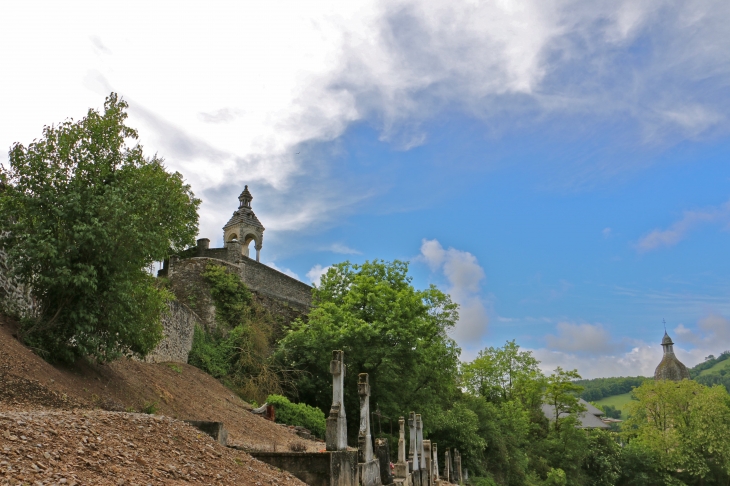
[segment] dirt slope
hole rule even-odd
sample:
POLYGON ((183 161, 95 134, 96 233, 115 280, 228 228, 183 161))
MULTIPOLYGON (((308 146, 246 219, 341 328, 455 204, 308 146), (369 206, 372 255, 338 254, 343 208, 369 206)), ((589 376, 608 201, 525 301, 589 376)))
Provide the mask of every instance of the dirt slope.
POLYGON ((291 443, 304 444, 310 452, 324 449, 324 443, 304 440, 286 427, 272 423, 250 413, 251 406, 239 398, 213 378, 196 368, 186 364, 153 364, 124 359, 105 365, 83 363, 70 367, 55 367, 48 364, 13 337, 15 323, 0 316, 0 410, 27 410, 28 406, 59 409, 82 408, 100 408, 117 411, 140 411, 146 406, 153 406, 158 414, 180 419, 221 421, 229 432, 229 443, 257 450, 289 450, 291 443))
POLYGON ((67 411, 0 412, 0 484, 118 484, 214 484, 262 486, 299 486, 305 484, 289 474, 260 462, 243 452, 221 446, 212 439, 183 422, 160 416, 91 410, 67 411))

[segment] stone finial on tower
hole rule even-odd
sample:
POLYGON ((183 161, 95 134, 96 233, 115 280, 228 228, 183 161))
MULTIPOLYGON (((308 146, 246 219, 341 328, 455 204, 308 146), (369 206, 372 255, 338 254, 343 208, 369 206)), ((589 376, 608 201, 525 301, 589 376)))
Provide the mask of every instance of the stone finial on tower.
POLYGON ((346 418, 344 406, 344 380, 346 369, 344 362, 344 352, 336 349, 333 353, 333 358, 330 364, 330 372, 333 376, 333 399, 331 409, 328 417, 326 421, 326 450, 331 451, 342 451, 347 449, 347 439, 346 418))
POLYGON ((244 189, 238 198, 240 203, 238 208, 251 208, 251 202, 253 197, 249 190, 247 185, 245 185, 244 189))
POLYGON ((249 257, 249 246, 252 241, 256 250, 256 261, 260 261, 260 253, 263 243, 263 234, 265 229, 254 213, 251 207, 251 202, 253 198, 246 185, 239 197, 239 206, 229 221, 224 227, 224 244, 230 251, 234 251, 244 256, 249 257))

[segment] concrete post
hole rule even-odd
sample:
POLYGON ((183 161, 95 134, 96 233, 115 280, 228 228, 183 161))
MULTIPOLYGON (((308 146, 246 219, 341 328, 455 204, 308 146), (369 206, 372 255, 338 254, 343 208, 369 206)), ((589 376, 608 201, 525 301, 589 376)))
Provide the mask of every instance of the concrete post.
POLYGON ((412 464, 412 472, 419 470, 420 464, 418 454, 417 426, 415 412, 410 412, 408 421, 410 434, 409 435, 409 445, 410 457, 412 464))
POLYGON ((406 456, 405 435, 404 425, 405 421, 403 417, 399 417, 399 430, 398 453, 398 459, 395 468, 395 477, 401 479, 407 478, 408 472, 408 468, 406 456))
POLYGON ((463 481, 462 474, 461 457, 459 452, 456 448, 454 451, 454 473, 455 479, 460 485, 463 481))
POLYGON ((444 474, 443 472, 444 480, 448 483, 452 482, 451 481, 451 477, 450 458, 450 453, 448 449, 445 451, 445 455, 444 474))
POLYGON ((424 449, 423 438, 423 428, 422 419, 420 414, 416 414, 416 422, 417 444, 418 454, 420 459, 419 466, 419 470, 426 470, 426 458, 424 449))
POLYGON ((438 457, 437 444, 433 442, 432 447, 432 484, 436 484, 439 479, 438 457))
POLYGON ((360 424, 358 438, 358 459, 360 463, 366 463, 373 460, 373 455, 372 440, 370 426, 369 398, 370 394, 369 377, 367 373, 360 373, 358 376, 358 392, 360 399, 360 424))
POLYGON ((429 485, 433 484, 431 477, 432 464, 431 453, 431 441, 425 439, 422 441, 423 447, 423 456, 425 460, 425 464, 424 468, 422 472, 423 484, 425 485, 429 485))
POLYGON ((344 362, 344 352, 336 349, 333 353, 333 358, 330 364, 330 372, 333 376, 333 400, 326 426, 326 450, 331 451, 343 451, 347 450, 347 431, 346 418, 344 406, 344 380, 346 369, 344 362))

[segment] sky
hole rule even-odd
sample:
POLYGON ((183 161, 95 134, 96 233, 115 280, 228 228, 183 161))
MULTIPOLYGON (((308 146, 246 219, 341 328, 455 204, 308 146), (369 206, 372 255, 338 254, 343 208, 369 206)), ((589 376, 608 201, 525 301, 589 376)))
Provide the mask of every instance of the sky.
POLYGON ((327 267, 340 261, 407 260, 416 288, 435 284, 460 304, 460 320, 451 333, 468 361, 483 349, 513 340, 536 355, 545 369, 576 368, 583 377, 652 375, 660 357, 665 322, 679 358, 690 367, 730 348, 730 38, 730 1, 540 0, 450 0, 206 2, 44 2, 8 0, 0 3, 0 148, 40 138, 43 126, 83 117, 89 108, 99 109, 112 90, 129 102, 129 124, 137 129, 146 153, 164 158, 169 169, 181 172, 201 199, 200 236, 222 245, 222 227, 237 207, 237 196, 247 184, 254 197, 253 208, 266 229, 261 261, 303 281, 316 284, 327 267))

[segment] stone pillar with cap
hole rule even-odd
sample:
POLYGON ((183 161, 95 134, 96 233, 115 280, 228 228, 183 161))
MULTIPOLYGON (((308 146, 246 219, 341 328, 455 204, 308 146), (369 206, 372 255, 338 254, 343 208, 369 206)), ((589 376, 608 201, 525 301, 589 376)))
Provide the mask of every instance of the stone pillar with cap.
POLYGON ((369 377, 367 373, 360 373, 358 376, 358 392, 360 399, 360 424, 358 436, 358 462, 363 463, 373 461, 373 456, 372 439, 370 427, 370 422, 369 399, 370 394, 369 377))
POLYGON ((455 481, 461 484, 463 480, 462 475, 461 456, 458 450, 454 448, 454 471, 455 481))
POLYGON ((398 452, 398 457, 397 462, 395 465, 395 477, 398 479, 406 479, 408 474, 408 465, 406 456, 405 433, 404 427, 405 421, 402 415, 399 419, 399 429, 398 452))
POLYGON ((432 446, 432 470, 431 468, 432 474, 432 484, 436 484, 439 479, 438 456, 437 443, 433 443, 432 446))
POLYGON ((344 353, 340 350, 335 350, 330 365, 330 372, 333 376, 333 400, 329 415, 326 422, 326 450, 331 451, 342 451, 347 450, 347 428, 345 411, 344 406, 344 380, 346 369, 344 362, 344 353))
POLYGON ((408 421, 410 434, 409 435, 409 443, 410 459, 412 464, 411 469, 414 472, 420 469, 420 463, 418 455, 418 448, 417 429, 416 416, 415 412, 410 412, 408 421))
POLYGON ((425 466, 422 472, 422 481, 424 486, 433 484, 431 477, 432 463, 431 454, 431 441, 427 439, 422 440, 423 448, 423 456, 425 460, 425 466))
POLYGON ((447 483, 451 483, 451 478, 450 457, 450 451, 447 449, 445 452, 444 467, 444 471, 443 475, 444 479, 447 483))

